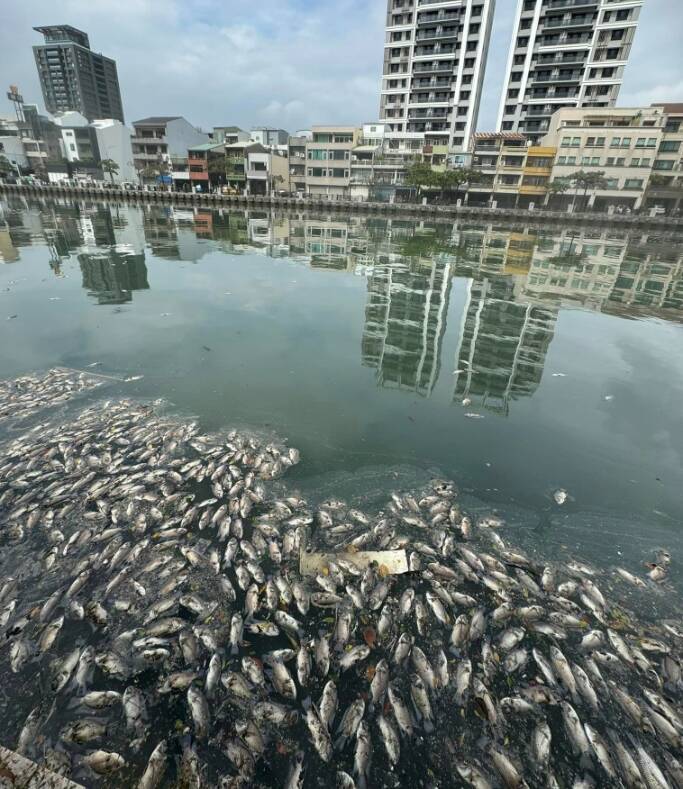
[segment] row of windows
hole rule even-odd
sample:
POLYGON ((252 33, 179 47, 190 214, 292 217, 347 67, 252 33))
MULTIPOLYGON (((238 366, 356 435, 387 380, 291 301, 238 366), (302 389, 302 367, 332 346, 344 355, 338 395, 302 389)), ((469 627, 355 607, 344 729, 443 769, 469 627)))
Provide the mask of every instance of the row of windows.
MULTIPOLYGON (((628 148, 632 145, 633 137, 612 137, 610 143, 610 147, 615 147, 628 148)), ((655 148, 657 144, 657 138, 652 138, 638 137, 635 143, 635 148, 655 148)), ((561 147, 581 147, 582 143, 582 137, 563 137, 561 141, 561 147)), ((606 137, 587 137, 585 143, 585 147, 604 147, 606 143, 606 137)))
POLYGON ((323 177, 346 178, 350 178, 350 171, 346 169, 334 168, 308 168, 307 172, 308 176, 315 177, 323 177))
POLYGON ((323 150, 313 149, 308 151, 307 159, 312 160, 348 160, 350 157, 350 151, 346 150, 323 150))
MULTIPOLYGON (((579 164, 582 166, 599 166, 603 163, 601 157, 582 156, 582 157, 560 155, 557 159, 557 165, 574 165, 579 164)), ((642 158, 638 157, 634 157, 629 161, 628 166, 635 167, 650 167, 652 162, 651 158, 646 157, 642 158)), ((615 166, 620 167, 627 166, 625 157, 607 157, 604 161, 604 166, 609 167, 615 166)))

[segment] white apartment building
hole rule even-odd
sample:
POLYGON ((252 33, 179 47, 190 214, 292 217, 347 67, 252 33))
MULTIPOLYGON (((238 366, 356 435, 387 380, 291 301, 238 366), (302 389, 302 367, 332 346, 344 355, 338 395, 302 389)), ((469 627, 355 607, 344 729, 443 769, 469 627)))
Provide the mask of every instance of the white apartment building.
MULTIPOLYGON (((587 195, 587 206, 607 210, 610 206, 637 209, 641 206, 652 172, 659 169, 657 162, 662 160, 660 150, 667 125, 667 115, 663 107, 646 108, 563 108, 552 116, 548 133, 543 138, 540 144, 558 148, 551 175, 551 181, 570 177, 579 170, 589 172, 604 172, 608 188, 587 195)), ((577 196, 573 191, 564 195, 565 202, 572 202, 583 209, 583 196, 580 189, 577 196)))
POLYGON ((462 155, 468 151, 470 135, 475 131, 491 29, 495 0, 388 0, 380 107, 380 118, 386 125, 386 139, 396 155, 404 154, 408 157, 422 152, 425 145, 443 147, 453 154, 462 155))
POLYGON ((643 0, 518 0, 514 30, 509 52, 506 78, 498 115, 497 131, 525 133, 534 143, 549 130, 551 114, 563 107, 610 107, 615 105, 634 38, 643 0))

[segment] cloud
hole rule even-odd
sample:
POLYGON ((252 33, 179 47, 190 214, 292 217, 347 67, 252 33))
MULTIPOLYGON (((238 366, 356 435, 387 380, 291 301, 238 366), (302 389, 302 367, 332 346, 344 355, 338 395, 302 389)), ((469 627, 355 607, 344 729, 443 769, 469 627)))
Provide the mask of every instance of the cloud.
MULTIPOLYGON (((56 14, 54 0, 11 1, 3 5, 3 23, 0 27, 0 71, 8 82, 17 83, 27 101, 43 104, 31 48, 42 39, 31 27, 42 24, 67 23, 87 31, 93 48, 117 60, 127 122, 153 114, 181 114, 195 124, 207 129, 215 125, 237 124, 245 128, 266 123, 296 130, 317 123, 358 123, 377 119, 383 50, 386 0, 205 0, 63 0, 56 14)), ((678 0, 650 0, 645 5, 622 92, 621 104, 681 99, 681 57, 676 37, 683 21, 683 4, 678 0)), ((516 2, 498 0, 479 123, 481 129, 494 128, 516 2)), ((0 114, 12 113, 1 91, 0 114)))

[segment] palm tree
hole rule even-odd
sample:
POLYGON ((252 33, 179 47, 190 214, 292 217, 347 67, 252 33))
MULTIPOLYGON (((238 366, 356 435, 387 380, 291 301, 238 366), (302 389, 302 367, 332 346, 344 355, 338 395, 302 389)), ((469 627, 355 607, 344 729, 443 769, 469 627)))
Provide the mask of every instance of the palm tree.
POLYGON ((118 163, 111 159, 103 159, 100 164, 101 168, 104 173, 108 173, 111 179, 112 183, 114 182, 114 175, 118 173, 120 169, 118 163))
POLYGON ((564 194, 571 186, 571 182, 569 178, 558 178, 548 183, 545 201, 545 206, 549 205, 551 196, 559 194, 564 194))

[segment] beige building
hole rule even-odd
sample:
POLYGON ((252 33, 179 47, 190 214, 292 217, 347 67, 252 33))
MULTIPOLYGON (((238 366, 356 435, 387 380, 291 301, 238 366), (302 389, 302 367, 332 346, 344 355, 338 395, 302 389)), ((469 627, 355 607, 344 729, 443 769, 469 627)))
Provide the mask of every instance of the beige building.
POLYGON ((564 205, 575 205, 577 210, 585 207, 605 210, 625 208, 640 209, 652 171, 659 157, 660 146, 664 138, 667 117, 662 107, 643 108, 562 108, 552 116, 548 133, 541 140, 541 145, 557 147, 557 153, 550 180, 570 178, 576 171, 604 172, 609 186, 584 196, 582 190, 571 190, 563 196, 564 205))
POLYGON ((552 146, 533 146, 524 134, 506 132, 502 133, 478 133, 473 136, 471 147, 472 167, 480 173, 481 180, 471 185, 468 191, 468 203, 473 204, 494 204, 504 207, 516 206, 523 207, 537 206, 545 200, 556 151, 552 146))
POLYGON ((653 164, 653 170, 644 202, 647 208, 658 208, 663 209, 667 212, 679 212, 683 205, 683 103, 670 103, 651 105, 663 110, 666 116, 663 132, 657 154, 653 164))
POLYGON ((353 126, 314 126, 312 130, 312 140, 306 142, 306 193, 311 196, 324 196, 334 199, 346 199, 350 198, 351 172, 351 151, 358 145, 362 134, 361 129, 353 126))

